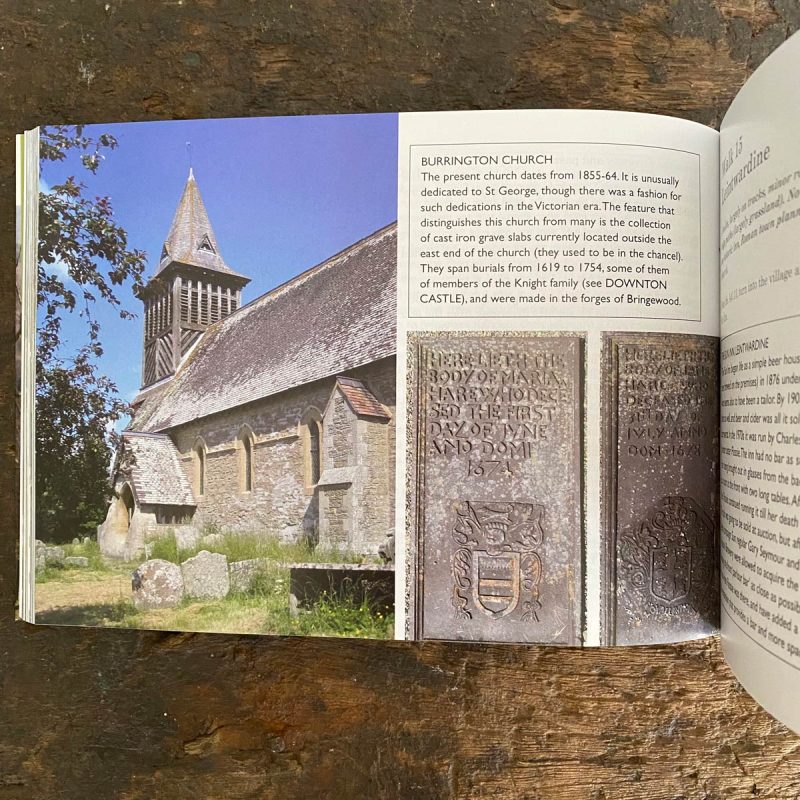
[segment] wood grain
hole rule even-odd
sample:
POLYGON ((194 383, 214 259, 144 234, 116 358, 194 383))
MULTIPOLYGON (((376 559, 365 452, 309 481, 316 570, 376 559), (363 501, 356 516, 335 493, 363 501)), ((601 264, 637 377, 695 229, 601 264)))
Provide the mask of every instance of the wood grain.
POLYGON ((0 459, 0 798, 525 798, 800 798, 800 741, 756 705, 732 678, 713 639, 676 647, 579 651, 521 647, 353 642, 32 627, 12 621, 16 586, 16 450, 14 440, 13 133, 41 122, 125 120, 271 114, 495 107, 603 107, 676 114, 715 126, 743 80, 770 51, 800 26, 800 6, 792 0, 656 0, 481 2, 206 2, 10 2, 0 4, 0 79, 4 88, 0 174, 0 232, 4 266, 0 275, 0 459))

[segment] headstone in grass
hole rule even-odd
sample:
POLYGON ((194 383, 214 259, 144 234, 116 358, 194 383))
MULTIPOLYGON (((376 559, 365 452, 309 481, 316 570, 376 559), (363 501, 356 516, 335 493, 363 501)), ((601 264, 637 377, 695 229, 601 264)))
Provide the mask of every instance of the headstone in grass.
POLYGON ((290 617, 293 619, 299 618, 300 613, 299 606, 299 602, 297 596, 290 592, 289 597, 288 608, 290 617))
POLYGON ((179 550, 190 550, 197 546, 199 538, 199 533, 196 528, 190 525, 179 525, 174 528, 174 533, 177 546, 179 550))
POLYGON ((183 575, 184 589, 186 596, 204 599, 219 599, 225 597, 230 589, 230 583, 227 558, 225 555, 204 550, 195 556, 183 562, 180 568, 183 575))
POLYGON ((132 598, 136 609, 146 609, 172 607, 180 604, 184 591, 184 583, 181 569, 178 565, 162 559, 152 559, 143 563, 134 571, 132 579, 132 598))
POLYGON ((232 562, 229 564, 230 590, 233 592, 245 592, 250 589, 255 578, 266 569, 269 562, 266 558, 256 558, 232 562))
POLYGON ((43 572, 46 568, 46 560, 44 551, 42 548, 41 550, 37 548, 36 555, 35 566, 35 570, 37 575, 43 572))
POLYGON ((69 556, 64 559, 64 565, 68 567, 89 568, 89 560, 87 557, 79 556, 69 556))
POLYGON ((212 533, 202 536, 199 541, 201 545, 210 546, 216 546, 221 545, 224 541, 224 535, 217 533, 212 533))
POLYGON ((46 567, 60 567, 64 567, 65 555, 64 548, 59 546, 46 546, 44 549, 44 558, 46 567))

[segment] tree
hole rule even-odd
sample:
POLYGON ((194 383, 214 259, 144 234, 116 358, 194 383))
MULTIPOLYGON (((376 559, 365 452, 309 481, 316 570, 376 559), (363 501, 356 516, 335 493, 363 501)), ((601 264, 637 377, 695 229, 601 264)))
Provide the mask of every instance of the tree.
MULTIPOLYGON (((112 304, 124 320, 135 316, 122 307, 117 288, 129 282, 135 292, 142 287, 147 254, 129 247, 127 233, 115 220, 110 197, 90 197, 86 183, 71 175, 41 195, 39 204, 38 323, 36 392, 37 504, 37 538, 62 541, 93 530, 104 518, 111 488, 108 478, 109 463, 120 439, 113 426, 130 411, 113 382, 99 371, 98 360, 103 352, 100 327, 92 312, 97 301, 112 304), (60 339, 64 314, 75 313, 86 320, 86 340, 73 354, 64 354, 60 339)), ((108 153, 117 147, 117 140, 107 132, 95 137, 87 135, 83 126, 56 126, 41 129, 40 156, 43 161, 65 161, 71 151, 79 153, 82 167, 94 176, 108 153)))

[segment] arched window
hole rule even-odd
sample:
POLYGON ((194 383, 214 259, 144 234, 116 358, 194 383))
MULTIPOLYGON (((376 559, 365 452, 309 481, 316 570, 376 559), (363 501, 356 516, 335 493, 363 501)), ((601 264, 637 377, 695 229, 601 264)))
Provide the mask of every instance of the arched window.
POLYGON ((252 491, 253 479, 252 473, 253 469, 252 462, 252 441, 248 438, 243 441, 244 449, 244 485, 245 491, 252 491))
POLYGON ((304 481, 307 493, 311 494, 321 478, 322 470, 322 439, 323 433, 321 412, 316 408, 311 406, 306 412, 301 419, 299 427, 299 434, 303 449, 304 475, 304 481))
POLYGON ((310 479, 312 484, 318 484, 321 474, 321 423, 317 422, 312 422, 309 426, 309 450, 311 474, 310 479))
POLYGON ((193 448, 194 482, 194 487, 196 494, 200 497, 205 496, 206 486, 206 447, 202 438, 198 438, 193 448))
POLYGON ((237 447, 239 451, 239 486, 241 492, 252 492, 254 487, 254 435, 249 426, 243 425, 237 437, 237 447))

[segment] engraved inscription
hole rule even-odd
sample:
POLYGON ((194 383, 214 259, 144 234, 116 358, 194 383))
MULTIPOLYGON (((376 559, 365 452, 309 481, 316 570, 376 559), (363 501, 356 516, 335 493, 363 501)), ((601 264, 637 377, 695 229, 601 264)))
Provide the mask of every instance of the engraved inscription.
POLYGON ((608 334, 605 341, 603 470, 606 570, 604 597, 606 608, 604 639, 607 643, 657 643, 707 635, 715 628, 718 581, 716 542, 718 526, 718 427, 717 390, 718 341, 709 337, 669 334, 608 334))
POLYGON ((524 334, 473 334, 435 333, 412 335, 410 424, 413 435, 414 468, 410 480, 409 504, 414 508, 410 540, 416 544, 414 613, 419 637, 469 640, 579 643, 582 629, 582 511, 581 412, 582 338, 575 336, 524 334))
POLYGON ((472 350, 463 353, 432 349, 425 350, 423 379, 427 393, 427 439, 429 456, 458 457, 466 475, 479 478, 518 474, 520 462, 535 457, 537 443, 547 440, 555 416, 574 399, 574 391, 565 372, 564 356, 558 353, 472 350))
POLYGON ((457 548, 453 556, 453 603, 457 619, 472 619, 475 610, 494 620, 519 612, 520 621, 539 621, 537 612, 541 605, 539 598, 539 585, 542 575, 542 562, 536 548, 542 544, 544 536, 542 526, 543 506, 530 503, 517 503, 465 502, 458 507, 452 535, 457 548))
POLYGON ((618 392, 625 405, 620 409, 623 458, 644 462, 658 460, 701 456, 709 437, 715 436, 715 431, 709 429, 708 408, 716 393, 716 351, 709 348, 637 346, 632 344, 620 346, 618 392))

